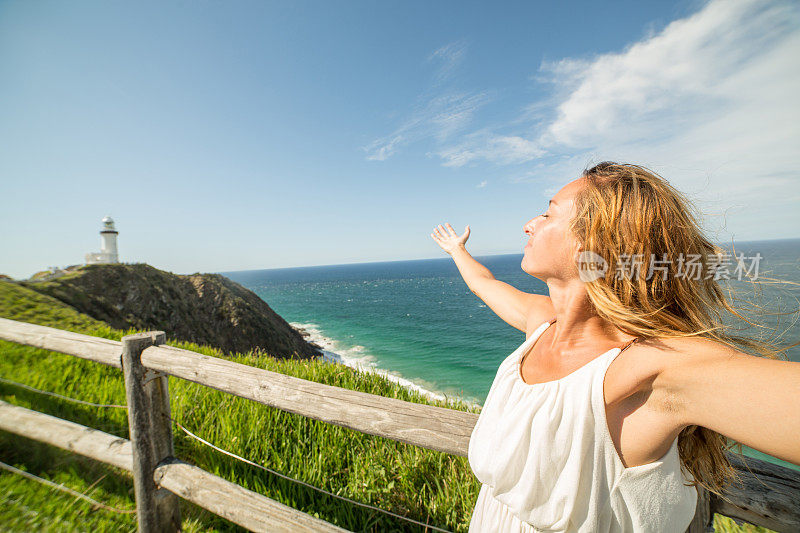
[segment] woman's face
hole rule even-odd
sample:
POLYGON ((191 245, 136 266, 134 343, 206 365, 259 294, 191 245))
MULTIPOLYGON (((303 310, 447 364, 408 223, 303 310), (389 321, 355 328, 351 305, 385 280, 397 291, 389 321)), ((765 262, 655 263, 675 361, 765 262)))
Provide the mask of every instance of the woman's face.
POLYGON ((549 202, 547 210, 527 222, 523 229, 528 238, 521 264, 523 271, 545 282, 553 278, 563 280, 579 277, 575 259, 576 254, 580 249, 579 243, 568 230, 568 226, 574 215, 574 196, 584 186, 585 178, 579 178, 569 183, 556 193, 549 202))

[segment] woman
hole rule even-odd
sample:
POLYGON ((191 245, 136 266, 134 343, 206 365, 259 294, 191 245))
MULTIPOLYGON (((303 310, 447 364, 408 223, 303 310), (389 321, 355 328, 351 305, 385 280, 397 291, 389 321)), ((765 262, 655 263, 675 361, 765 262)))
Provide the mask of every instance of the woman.
POLYGON ((690 203, 664 179, 639 165, 605 163, 594 166, 559 191, 551 200, 546 212, 528 221, 524 228, 527 238, 521 269, 548 284, 549 296, 524 293, 496 279, 465 250, 470 227, 459 237, 449 225, 437 227, 431 237, 453 258, 468 287, 505 321, 528 334, 525 342, 501 363, 469 442, 469 464, 482 485, 470 522, 470 532, 507 531, 684 532, 695 515, 698 484, 718 494, 735 473, 723 452, 737 442, 800 465, 800 364, 777 359, 784 349, 728 334, 719 314, 723 309, 741 317, 723 295, 714 266, 720 268, 722 251, 703 236, 690 203), (736 343, 759 352, 762 358, 739 351, 736 343))

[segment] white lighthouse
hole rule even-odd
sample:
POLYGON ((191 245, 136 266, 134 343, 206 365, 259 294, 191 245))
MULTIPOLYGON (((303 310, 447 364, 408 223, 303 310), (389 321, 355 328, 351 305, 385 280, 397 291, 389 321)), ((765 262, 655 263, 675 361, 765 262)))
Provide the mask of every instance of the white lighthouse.
POLYGON ((102 219, 103 226, 100 232, 101 240, 101 251, 98 253, 92 252, 85 255, 86 264, 103 263, 118 263, 117 237, 118 232, 115 228, 113 219, 108 215, 102 219))

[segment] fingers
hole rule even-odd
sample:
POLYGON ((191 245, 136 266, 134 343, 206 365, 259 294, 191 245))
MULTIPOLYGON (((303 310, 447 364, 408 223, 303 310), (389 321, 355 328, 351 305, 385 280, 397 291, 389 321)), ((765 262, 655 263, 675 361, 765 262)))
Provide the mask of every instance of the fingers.
POLYGON ((442 225, 438 225, 435 229, 435 231, 440 237, 444 239, 452 237, 442 225))
MULTIPOLYGON (((442 241, 453 238, 458 238, 458 235, 449 223, 445 223, 444 225, 439 225, 435 228, 433 233, 430 234, 437 242, 442 241)), ((469 233, 469 226, 466 226, 466 232, 469 233)))
POLYGON ((449 237, 453 237, 457 236, 457 235, 448 222, 444 226, 440 224, 436 227, 435 231, 441 236, 446 238, 449 237))

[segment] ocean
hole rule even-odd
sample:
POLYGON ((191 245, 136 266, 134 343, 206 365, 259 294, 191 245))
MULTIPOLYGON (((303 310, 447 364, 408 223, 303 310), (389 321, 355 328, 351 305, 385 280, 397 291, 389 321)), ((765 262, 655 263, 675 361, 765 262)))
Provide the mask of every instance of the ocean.
MULTIPOLYGON (((308 339, 324 347, 325 359, 369 371, 378 372, 397 382, 435 398, 455 398, 482 405, 500 363, 525 340, 525 334, 507 324, 470 291, 450 256, 442 252, 443 258, 431 259, 224 272, 219 272, 255 292, 289 323, 310 333, 308 339)), ((758 269, 757 285, 737 280, 732 268, 726 285, 738 295, 761 307, 757 312, 750 308, 745 311, 756 323, 778 328, 782 342, 792 343, 800 341, 800 327, 793 323, 798 320, 800 303, 800 238, 764 241, 735 242, 735 254, 744 253, 746 266, 758 269), (788 283, 770 281, 766 278, 782 279, 788 283)), ((525 292, 548 295, 547 285, 521 270, 522 253, 474 257, 498 278, 525 292)), ((736 319, 727 321, 738 328, 744 326, 740 334, 752 336, 765 335, 761 330, 736 319)), ((800 345, 786 352, 791 361, 800 361, 800 345)), ((726 250, 731 250, 730 243, 719 243, 726 250)), ((774 462, 784 463, 778 459, 763 457, 774 462)), ((753 449, 751 455, 764 456, 753 449)))

